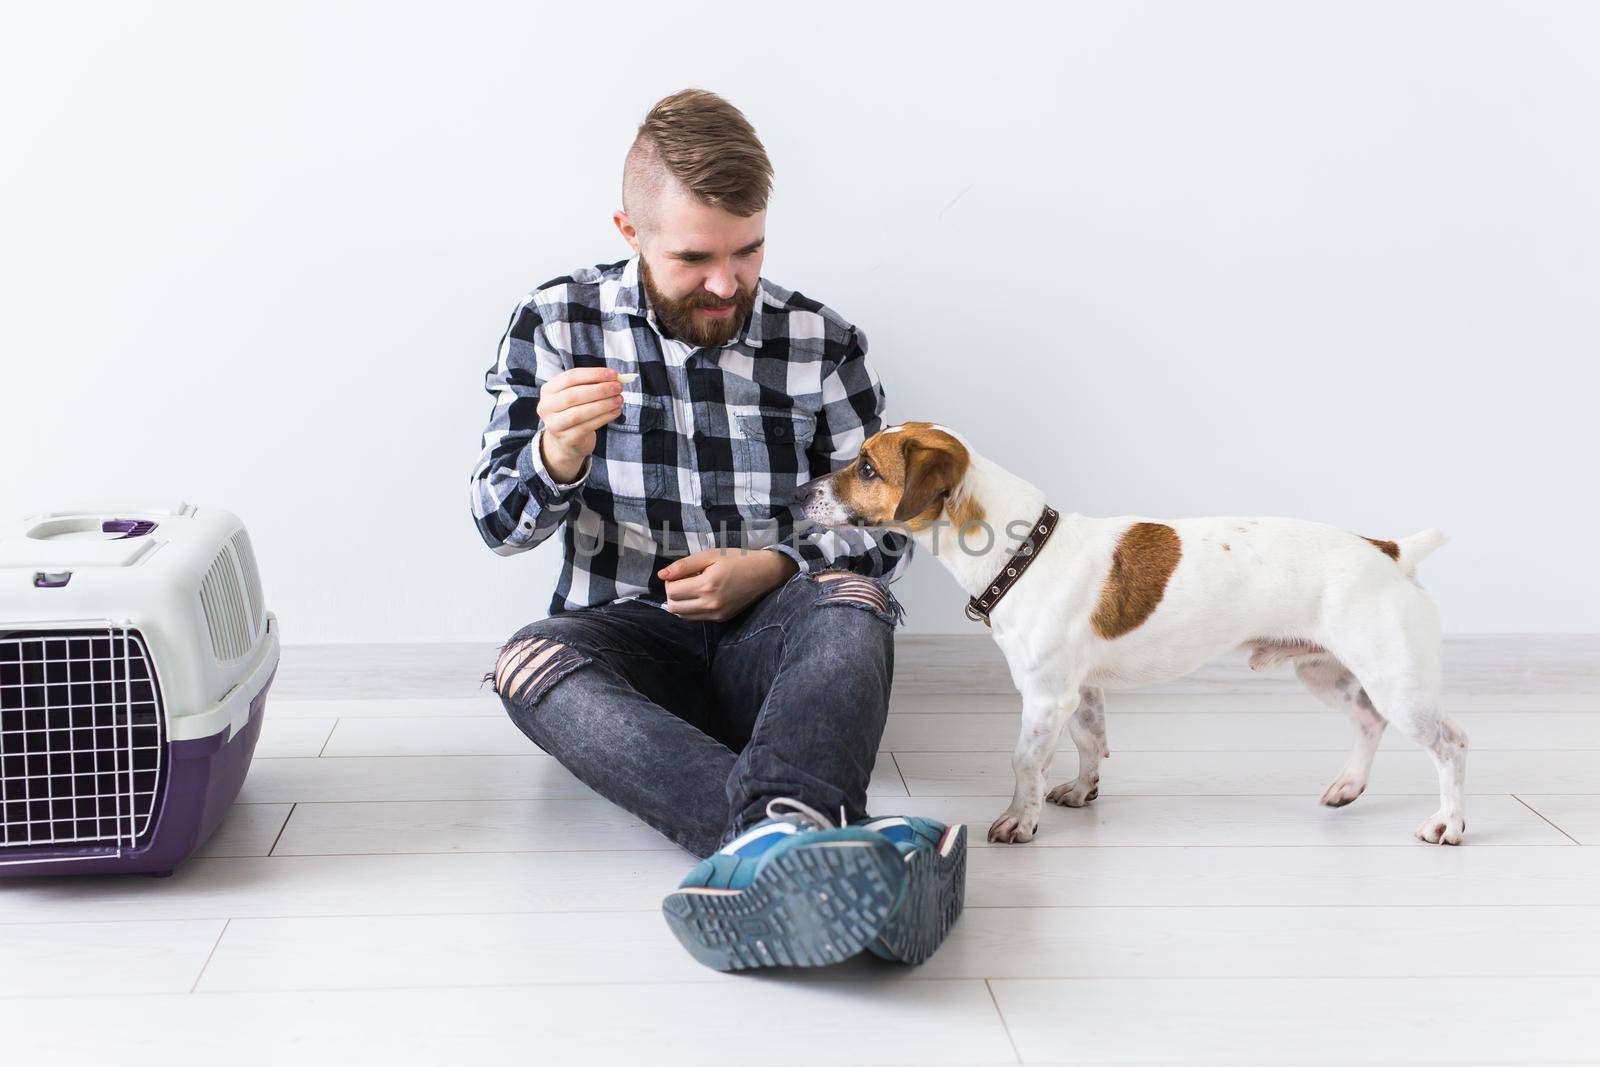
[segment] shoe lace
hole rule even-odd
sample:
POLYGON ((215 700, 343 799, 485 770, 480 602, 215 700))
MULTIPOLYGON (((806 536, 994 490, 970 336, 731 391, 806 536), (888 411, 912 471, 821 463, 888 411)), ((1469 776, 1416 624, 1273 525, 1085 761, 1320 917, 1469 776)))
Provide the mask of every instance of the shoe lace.
POLYGON ((795 816, 821 830, 841 828, 848 824, 845 805, 840 806, 839 822, 836 824, 820 811, 794 798, 788 797, 779 797, 770 800, 766 806, 766 813, 769 818, 787 818, 795 816))

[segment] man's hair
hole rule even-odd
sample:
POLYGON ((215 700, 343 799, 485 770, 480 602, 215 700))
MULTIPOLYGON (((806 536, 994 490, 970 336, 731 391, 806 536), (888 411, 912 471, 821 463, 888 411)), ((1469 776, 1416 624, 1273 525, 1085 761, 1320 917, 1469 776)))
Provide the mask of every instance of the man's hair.
POLYGON ((685 89, 658 101, 647 114, 628 153, 624 167, 623 206, 636 228, 643 229, 655 220, 646 217, 669 180, 675 180, 700 201, 745 218, 767 207, 773 169, 763 146, 750 123, 738 109, 718 95, 700 89, 685 89))

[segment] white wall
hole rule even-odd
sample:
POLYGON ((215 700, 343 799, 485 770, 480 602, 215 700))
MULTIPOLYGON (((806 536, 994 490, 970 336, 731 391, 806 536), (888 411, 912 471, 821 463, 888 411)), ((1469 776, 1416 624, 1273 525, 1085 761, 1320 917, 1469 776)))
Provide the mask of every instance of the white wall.
MULTIPOLYGON (((501 638, 547 605, 559 546, 504 560, 482 546, 468 516, 465 482, 490 405, 480 386, 509 311, 526 289, 573 267, 626 254, 610 225, 624 148, 650 102, 690 83, 723 92, 750 115, 777 165, 766 274, 832 305, 867 330, 894 420, 943 419, 1044 487, 1057 507, 1093 514, 1288 513, 1387 537, 1438 524, 1455 538, 1423 571, 1455 631, 1600 631, 1595 406, 1600 397, 1600 7, 1581 3, 1095 3, 1066 6, 538 4, 523 1, 472 5, 9 5, 0 34, 0 509, 9 517, 97 497, 181 496, 239 511, 255 534, 271 600, 291 641, 501 638)), ((899 586, 912 632, 974 632, 942 567, 927 559, 899 586)))

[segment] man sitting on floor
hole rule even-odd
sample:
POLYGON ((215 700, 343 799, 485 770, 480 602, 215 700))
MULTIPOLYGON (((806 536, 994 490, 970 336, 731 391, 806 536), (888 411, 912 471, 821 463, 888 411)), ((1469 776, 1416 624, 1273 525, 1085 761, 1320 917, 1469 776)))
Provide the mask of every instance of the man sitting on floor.
POLYGON ((485 384, 495 402, 471 485, 472 510, 482 538, 501 556, 526 551, 563 528, 563 566, 547 617, 521 628, 503 648, 491 679, 522 732, 592 788, 703 860, 663 904, 670 926, 696 959, 718 968, 835 963, 865 948, 885 957, 918 963, 936 948, 962 907, 966 829, 912 817, 868 818, 866 797, 889 702, 899 605, 887 587, 909 562, 910 539, 894 531, 797 529, 795 507, 801 483, 845 466, 880 425, 885 393, 867 362, 865 336, 829 308, 760 277, 771 164, 745 116, 717 95, 689 89, 662 100, 649 112, 626 158, 618 228, 635 255, 608 266, 581 269, 540 286, 515 309, 485 384))

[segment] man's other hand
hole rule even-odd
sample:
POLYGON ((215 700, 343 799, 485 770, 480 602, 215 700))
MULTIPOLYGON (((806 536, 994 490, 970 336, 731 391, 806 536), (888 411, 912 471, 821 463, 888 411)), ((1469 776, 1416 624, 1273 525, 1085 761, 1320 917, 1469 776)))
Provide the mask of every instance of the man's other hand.
POLYGON ((785 582, 798 571, 798 566, 792 558, 777 551, 712 548, 678 559, 657 573, 665 582, 667 610, 685 619, 700 621, 724 621, 736 615, 756 599, 785 582))

